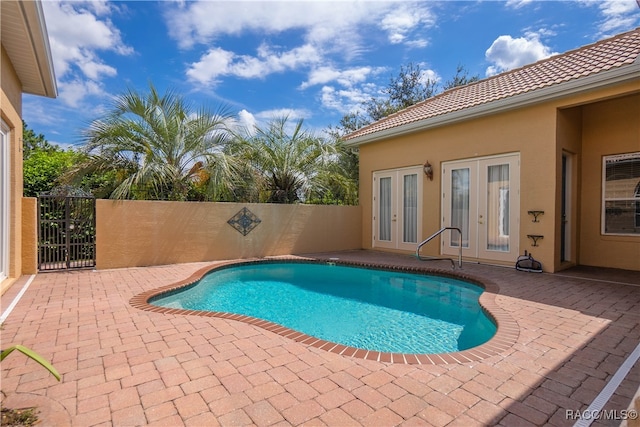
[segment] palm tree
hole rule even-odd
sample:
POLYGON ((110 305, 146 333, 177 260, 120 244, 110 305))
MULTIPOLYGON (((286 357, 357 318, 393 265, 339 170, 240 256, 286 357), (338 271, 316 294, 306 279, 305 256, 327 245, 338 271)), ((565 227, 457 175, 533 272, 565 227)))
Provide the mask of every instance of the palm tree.
POLYGON ((222 109, 212 113, 205 109, 194 111, 184 99, 170 90, 161 96, 151 84, 149 93, 143 94, 130 90, 114 99, 113 107, 103 119, 93 121, 83 135, 87 160, 75 168, 72 175, 77 178, 91 171, 115 172, 117 186, 109 197, 116 198, 186 200, 194 185, 207 186, 208 198, 215 199, 224 191, 228 176, 232 173, 232 164, 222 151, 230 135, 227 125, 230 116, 222 109))
POLYGON ((273 120, 264 127, 256 127, 253 133, 249 132, 236 136, 233 143, 228 146, 227 153, 244 165, 243 184, 240 180, 236 180, 236 192, 251 196, 256 201, 275 203, 289 203, 306 202, 329 186, 344 181, 342 172, 338 166, 338 147, 303 129, 303 120, 298 121, 290 127, 287 116, 273 120), (252 192, 251 188, 258 190, 252 192))
POLYGON ((336 139, 333 143, 337 152, 330 163, 327 166, 328 170, 323 173, 321 177, 323 182, 322 186, 317 188, 313 191, 309 203, 325 204, 358 205, 359 159, 358 150, 350 147, 346 147, 341 139, 336 139))

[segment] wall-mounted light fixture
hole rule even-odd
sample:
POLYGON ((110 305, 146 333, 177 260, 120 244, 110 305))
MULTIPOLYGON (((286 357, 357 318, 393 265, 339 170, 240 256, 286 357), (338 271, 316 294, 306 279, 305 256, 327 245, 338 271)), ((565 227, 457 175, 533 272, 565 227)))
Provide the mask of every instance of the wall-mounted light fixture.
POLYGON ((432 181, 433 179, 433 168, 431 164, 430 164, 428 160, 424 165, 423 167, 425 175, 429 178, 428 179, 432 181))
POLYGON ((540 222, 538 217, 543 214, 544 214, 544 211, 540 210, 530 210, 529 209, 528 214, 533 215, 534 219, 533 218, 532 222, 540 222))

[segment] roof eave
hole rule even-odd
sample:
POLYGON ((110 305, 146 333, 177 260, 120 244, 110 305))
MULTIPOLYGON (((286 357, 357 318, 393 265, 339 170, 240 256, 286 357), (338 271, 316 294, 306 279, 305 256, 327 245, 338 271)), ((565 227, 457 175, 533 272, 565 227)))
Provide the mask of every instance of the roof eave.
POLYGON ((35 9, 35 22, 29 22, 29 27, 33 28, 32 33, 32 40, 36 43, 41 54, 38 57, 38 66, 45 90, 44 96, 52 98, 56 98, 58 94, 54 68, 46 23, 41 1, 28 2, 33 5, 35 9))
POLYGON ((5 49, 22 85, 22 92, 24 93, 53 98, 57 98, 57 85, 43 8, 40 0, 2 2, 2 31, 3 35, 2 42, 5 49))
POLYGON ((464 121, 498 113, 511 109, 533 105, 564 97, 624 83, 635 80, 640 82, 640 62, 636 60, 633 64, 555 85, 469 108, 422 120, 373 133, 360 136, 345 141, 346 146, 358 146, 377 141, 464 121))

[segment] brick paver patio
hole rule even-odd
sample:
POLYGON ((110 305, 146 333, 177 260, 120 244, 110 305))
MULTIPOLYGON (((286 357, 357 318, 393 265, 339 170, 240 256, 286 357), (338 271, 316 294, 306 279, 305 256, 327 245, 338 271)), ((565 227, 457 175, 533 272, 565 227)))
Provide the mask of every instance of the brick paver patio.
MULTIPOLYGON (((44 426, 123 426, 310 425, 351 426, 432 425, 436 426, 533 425, 571 425, 576 421, 567 419, 567 411, 585 410, 640 341, 640 274, 589 268, 556 275, 518 272, 512 269, 465 263, 464 273, 493 281, 501 288, 495 302, 515 319, 519 328, 517 343, 499 354, 475 362, 432 365, 393 364, 342 356, 292 340, 249 324, 227 319, 155 313, 134 308, 128 302, 134 295, 184 279, 212 262, 103 271, 81 271, 39 274, 2 326, 2 347, 15 343, 25 344, 52 361, 63 377, 61 383, 23 355, 13 354, 2 362, 3 405, 11 407, 38 406, 44 426)), ((604 409, 620 411, 627 408, 640 383, 640 363, 636 363, 604 409)), ((365 251, 317 255, 386 264, 415 264, 420 262, 408 256, 365 251)), ((23 277, 2 298, 3 311, 28 279, 23 277)), ((601 425, 619 425, 619 421, 597 421, 601 425)), ((436 262, 429 265, 445 269, 448 264, 436 262)))

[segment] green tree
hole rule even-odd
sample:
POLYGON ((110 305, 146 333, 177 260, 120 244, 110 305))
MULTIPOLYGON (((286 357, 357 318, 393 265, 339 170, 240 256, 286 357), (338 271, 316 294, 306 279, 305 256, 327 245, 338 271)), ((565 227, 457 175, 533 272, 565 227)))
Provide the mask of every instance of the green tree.
POLYGON ((322 175, 323 185, 315 187, 310 196, 308 202, 316 204, 358 205, 358 192, 359 158, 357 148, 346 147, 341 140, 337 140, 334 144, 336 149, 336 155, 332 157, 332 161, 327 164, 327 171, 322 175))
POLYGON ((336 140, 340 139, 344 136, 355 131, 371 122, 369 118, 365 117, 362 112, 349 112, 342 117, 338 125, 336 126, 329 125, 326 131, 329 136, 336 140))
POLYGON ((72 176, 77 180, 90 172, 111 173, 115 181, 110 197, 115 198, 186 200, 195 192, 194 188, 199 187, 202 197, 215 200, 223 191, 232 167, 222 150, 230 134, 227 127, 227 121, 231 116, 222 108, 214 112, 203 108, 195 109, 182 97, 171 91, 161 94, 151 85, 148 93, 141 93, 131 90, 115 98, 110 111, 101 119, 93 121, 84 133, 84 151, 87 157, 73 172, 72 176), (201 185, 204 180, 207 184, 206 188, 201 185))
MULTIPOLYGON (((381 96, 371 98, 360 105, 360 111, 350 112, 344 115, 337 126, 328 128, 328 133, 335 138, 340 138, 359 129, 385 117, 423 101, 436 95, 441 91, 436 80, 427 77, 426 72, 417 64, 412 62, 401 67, 397 76, 391 77, 387 86, 381 90, 381 96)), ((442 90, 446 90, 471 83, 480 80, 478 75, 469 77, 468 72, 463 65, 458 65, 455 75, 443 85, 442 90)))
POLYGON ((48 142, 43 134, 36 134, 34 130, 30 129, 27 124, 23 121, 23 194, 27 197, 37 197, 38 194, 48 192, 61 183, 60 178, 80 159, 80 154, 71 149, 65 150, 58 146, 48 142))
POLYGON ((430 78, 426 77, 426 73, 421 69, 419 64, 410 63, 406 66, 402 66, 397 77, 391 79, 389 84, 383 92, 387 94, 390 103, 394 112, 398 111, 418 103, 435 95, 437 87, 437 82, 430 78))
POLYGON ((36 197, 41 193, 45 193, 50 191, 56 186, 60 184, 60 179, 76 162, 80 157, 79 153, 69 150, 55 149, 48 151, 38 149, 34 149, 27 158, 23 161, 23 194, 27 197, 36 197))
POLYGON ((57 150, 59 147, 51 144, 48 142, 43 134, 36 134, 34 130, 29 128, 26 122, 23 121, 23 159, 27 159, 33 151, 44 151, 48 152, 57 150))
POLYGON ((447 90, 455 87, 462 86, 475 82, 479 80, 479 76, 477 75, 469 77, 469 73, 464 66, 459 64, 456 69, 456 73, 452 79, 447 80, 443 86, 443 90, 447 90))
POLYGON ((401 66, 399 73, 396 77, 392 77, 386 88, 382 90, 384 96, 376 98, 372 98, 364 104, 365 109, 371 121, 376 121, 387 116, 431 97, 436 93, 437 85, 436 81, 427 77, 425 72, 421 69, 420 65, 411 62, 405 66, 401 66))
MULTIPOLYGON (((264 127, 256 127, 253 132, 246 132, 238 136, 228 148, 228 153, 239 161, 242 167, 237 170, 242 172, 235 181, 236 194, 253 197, 253 201, 262 201, 272 203, 298 203, 313 200, 320 201, 330 187, 341 188, 346 195, 353 190, 354 183, 347 183, 348 179, 337 160, 340 158, 338 147, 322 138, 314 135, 303 128, 303 120, 297 121, 293 126, 289 126, 288 117, 273 120, 264 127)), ((335 195, 330 199, 335 203, 335 195)))

